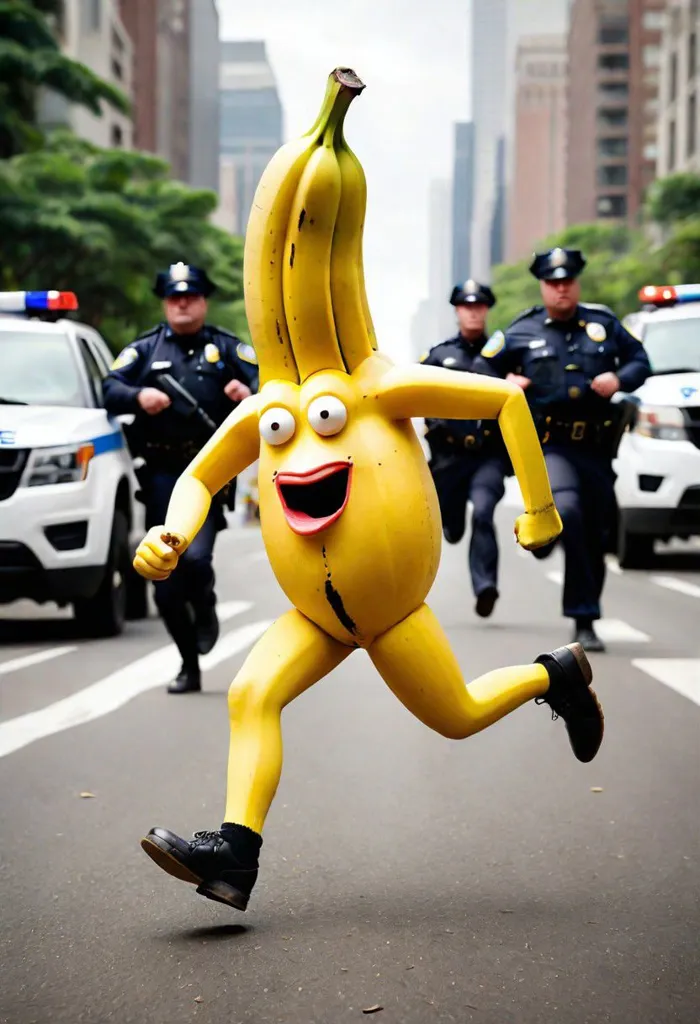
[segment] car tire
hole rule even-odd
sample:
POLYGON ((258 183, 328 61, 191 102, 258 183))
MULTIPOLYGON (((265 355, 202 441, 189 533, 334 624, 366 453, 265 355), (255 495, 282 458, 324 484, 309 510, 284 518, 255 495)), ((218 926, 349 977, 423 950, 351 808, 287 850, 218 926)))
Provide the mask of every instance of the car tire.
POLYGON ((654 536, 652 535, 630 533, 621 522, 619 527, 618 542, 618 561, 621 569, 643 569, 650 568, 654 562, 654 536))
POLYGON ((96 594, 90 598, 81 598, 73 602, 74 614, 78 629, 83 633, 92 637, 111 637, 122 633, 126 619, 127 595, 127 580, 131 567, 129 555, 127 518, 121 510, 117 509, 114 514, 108 559, 103 580, 96 594))
POLYGON ((126 620, 133 621, 147 619, 149 614, 148 589, 147 581, 142 577, 130 566, 126 582, 126 620))

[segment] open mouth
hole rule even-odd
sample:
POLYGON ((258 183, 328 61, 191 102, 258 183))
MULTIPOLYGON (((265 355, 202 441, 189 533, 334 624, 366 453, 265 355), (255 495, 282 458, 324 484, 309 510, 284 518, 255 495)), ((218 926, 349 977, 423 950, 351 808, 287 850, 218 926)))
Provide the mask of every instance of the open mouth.
POLYGON ((283 472, 278 474, 275 481, 277 489, 287 521, 294 532, 303 535, 312 535, 325 529, 337 520, 345 509, 349 496, 352 466, 347 463, 333 463, 302 473, 283 472))

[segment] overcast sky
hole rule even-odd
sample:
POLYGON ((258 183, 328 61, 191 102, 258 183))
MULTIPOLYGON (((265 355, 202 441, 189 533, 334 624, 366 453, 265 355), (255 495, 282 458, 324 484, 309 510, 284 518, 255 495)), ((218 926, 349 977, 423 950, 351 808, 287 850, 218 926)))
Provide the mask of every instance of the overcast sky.
MULTIPOLYGON (((470 0, 357 0, 333 5, 322 0, 261 0, 218 0, 222 39, 264 39, 282 98, 286 138, 297 137, 311 126, 322 100, 328 73, 336 66, 351 66, 368 86, 347 115, 346 137, 365 167, 369 193, 365 246, 367 288, 381 348, 394 358, 406 358, 411 318, 420 300, 427 295, 427 204, 430 179, 451 176, 453 121, 469 118, 468 71, 470 0)), ((518 0, 518 25, 535 32, 560 29, 567 0, 518 0)), ((427 346, 441 339, 426 339, 427 346)))

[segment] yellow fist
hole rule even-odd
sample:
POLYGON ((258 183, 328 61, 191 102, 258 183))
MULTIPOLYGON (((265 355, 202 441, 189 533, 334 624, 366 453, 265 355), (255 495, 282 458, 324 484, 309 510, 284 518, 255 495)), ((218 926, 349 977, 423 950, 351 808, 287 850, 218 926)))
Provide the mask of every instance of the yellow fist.
POLYGON ((553 541, 561 534, 563 526, 560 516, 554 504, 541 511, 523 513, 515 522, 515 534, 518 542, 524 549, 531 550, 539 548, 553 541))
POLYGON ((177 566, 179 555, 185 547, 184 538, 176 534, 167 533, 162 525, 150 529, 138 548, 133 563, 134 567, 139 574, 149 580, 157 581, 166 580, 177 566))

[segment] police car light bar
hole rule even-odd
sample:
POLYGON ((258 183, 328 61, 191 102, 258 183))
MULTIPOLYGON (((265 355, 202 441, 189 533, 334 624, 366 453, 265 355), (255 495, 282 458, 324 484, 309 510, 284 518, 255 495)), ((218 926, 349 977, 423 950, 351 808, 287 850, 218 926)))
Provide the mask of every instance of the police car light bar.
POLYGON ((641 301, 656 306, 671 305, 687 302, 700 302, 700 284, 687 284, 672 286, 646 286, 639 291, 638 296, 641 301))
POLYGON ((0 312, 9 313, 20 313, 34 311, 65 311, 78 309, 78 301, 74 292, 54 291, 32 291, 0 292, 0 312))

